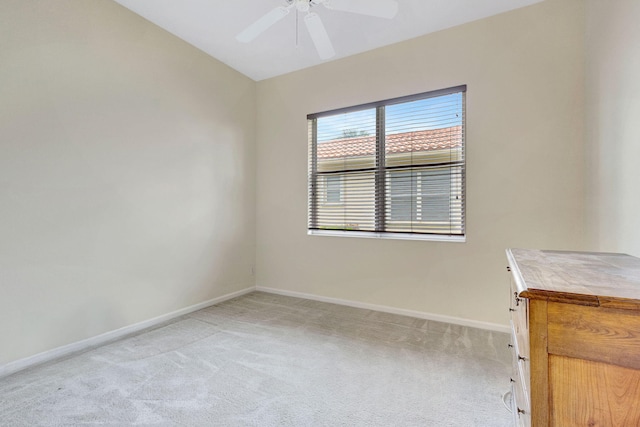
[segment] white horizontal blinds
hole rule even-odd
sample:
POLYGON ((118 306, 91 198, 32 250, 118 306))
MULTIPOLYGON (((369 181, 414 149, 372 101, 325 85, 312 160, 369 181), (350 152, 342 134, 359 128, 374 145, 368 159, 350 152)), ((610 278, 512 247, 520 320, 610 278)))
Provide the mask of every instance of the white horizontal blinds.
POLYGON ((315 169, 315 176, 311 176, 311 181, 315 181, 316 190, 314 195, 310 191, 310 205, 315 208, 314 220, 310 225, 311 229, 330 230, 375 231, 375 186, 376 152, 376 108, 361 110, 320 117, 315 120, 316 125, 315 140, 311 142, 315 147, 315 159, 312 150, 311 169, 315 169))
POLYGON ((309 116, 309 228, 313 230, 332 230, 464 235, 464 105, 466 87, 455 88, 309 116))
POLYGON ((386 231, 410 233, 420 233, 454 235, 464 235, 464 205, 463 201, 464 147, 463 131, 464 119, 464 92, 449 94, 387 105, 385 109, 385 145, 386 189, 385 193, 386 231))

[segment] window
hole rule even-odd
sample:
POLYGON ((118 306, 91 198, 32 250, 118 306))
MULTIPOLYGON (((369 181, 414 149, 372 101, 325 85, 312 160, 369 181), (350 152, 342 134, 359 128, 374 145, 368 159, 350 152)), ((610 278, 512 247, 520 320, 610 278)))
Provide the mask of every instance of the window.
POLYGON ((334 204, 341 203, 342 199, 342 180, 341 176, 337 175, 329 175, 325 177, 325 203, 329 204, 333 203, 334 204))
POLYGON ((465 105, 466 85, 447 89, 316 114, 308 115, 309 143, 309 187, 308 226, 310 234, 342 234, 372 237, 425 238, 463 240, 465 233, 464 219, 465 137, 465 105))

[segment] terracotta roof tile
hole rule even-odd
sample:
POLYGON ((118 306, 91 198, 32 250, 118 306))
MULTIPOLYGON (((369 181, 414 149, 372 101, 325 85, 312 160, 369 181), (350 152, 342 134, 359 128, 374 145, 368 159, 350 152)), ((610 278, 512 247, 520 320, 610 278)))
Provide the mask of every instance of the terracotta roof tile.
MULTIPOLYGON (((455 126, 446 128, 391 134, 386 136, 386 153, 398 153, 419 152, 462 147, 462 126, 455 126)), ((333 140, 317 144, 317 152, 318 158, 325 159, 347 157, 358 157, 375 155, 376 139, 374 135, 333 140)))

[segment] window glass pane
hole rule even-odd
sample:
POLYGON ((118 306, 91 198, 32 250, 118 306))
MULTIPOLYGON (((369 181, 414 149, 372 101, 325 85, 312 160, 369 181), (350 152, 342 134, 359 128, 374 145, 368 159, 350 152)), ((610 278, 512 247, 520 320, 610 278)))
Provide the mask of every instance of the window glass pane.
POLYGON ((463 160, 463 93, 455 93, 440 96, 387 105, 385 109, 385 168, 392 170, 387 176, 386 199, 386 230, 401 232, 439 233, 447 234, 460 231, 462 226, 450 225, 459 221, 460 216, 452 204, 452 199, 458 201, 462 194, 462 185, 452 188, 452 168, 463 160))
POLYGON ((462 93, 448 95, 409 102, 385 106, 385 162, 387 167, 394 166, 405 166, 431 164, 461 160, 463 155, 462 142, 462 93))
POLYGON ((408 221, 415 220, 417 213, 417 199, 416 195, 417 181, 416 173, 408 172, 392 172, 388 174, 389 183, 387 187, 388 199, 390 203, 389 210, 389 219, 392 221, 408 221))
POLYGON ((450 203, 451 195, 451 174, 448 168, 419 172, 420 179, 419 206, 419 220, 426 221, 449 222, 451 209, 450 203))
POLYGON ((375 166, 376 150, 376 109, 367 109, 359 111, 338 114, 317 119, 317 163, 319 172, 360 169, 375 166))
POLYGON ((375 175, 373 171, 364 172, 348 172, 329 176, 323 175, 322 179, 331 177, 329 181, 339 178, 341 183, 341 201, 337 203, 329 202, 331 196, 318 194, 317 198, 326 197, 326 202, 321 199, 317 204, 316 229, 335 230, 368 231, 375 231, 375 175))

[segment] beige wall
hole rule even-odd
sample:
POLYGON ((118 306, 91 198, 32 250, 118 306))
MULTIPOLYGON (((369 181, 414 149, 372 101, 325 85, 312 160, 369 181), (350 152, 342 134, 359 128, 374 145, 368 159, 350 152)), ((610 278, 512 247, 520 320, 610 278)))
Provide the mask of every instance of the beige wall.
POLYGON ((255 255, 255 83, 113 2, 78 0, 1 0, 0 15, 0 364, 151 318, 253 285, 251 270, 255 255))
POLYGON ((590 248, 594 250, 621 252, 640 256, 640 168, 638 164, 640 156, 640 3, 636 0, 618 0, 614 1, 588 0, 586 11, 586 95, 587 189, 587 228, 590 248))
POLYGON ((581 0, 548 0, 537 5, 262 82, 257 84, 112 2, 77 0, 2 0, 0 12, 0 364, 122 327, 253 285, 251 266, 257 261, 257 285, 412 310, 505 324, 507 299, 504 249, 508 247, 583 248, 583 200, 590 206, 591 246, 639 253, 639 239, 632 223, 639 198, 633 199, 634 157, 632 117, 638 110, 637 80, 638 54, 628 37, 638 42, 637 3, 622 0, 609 10, 598 0, 588 1, 587 41, 588 161, 584 159, 584 12, 581 0), (307 163, 306 114, 467 83, 467 243, 454 243, 323 237, 306 235, 307 163), (583 189, 585 163, 589 169, 587 194, 583 189), (606 150, 616 130, 615 150, 606 150))
POLYGON ((548 0, 543 3, 298 72, 257 83, 257 285, 324 296, 502 324, 507 324, 508 293, 504 249, 510 247, 580 249, 583 245, 584 164, 583 143, 583 52, 584 10, 581 0, 548 0), (312 236, 306 235, 307 169, 306 114, 453 86, 467 83, 467 243, 384 240, 312 236))

